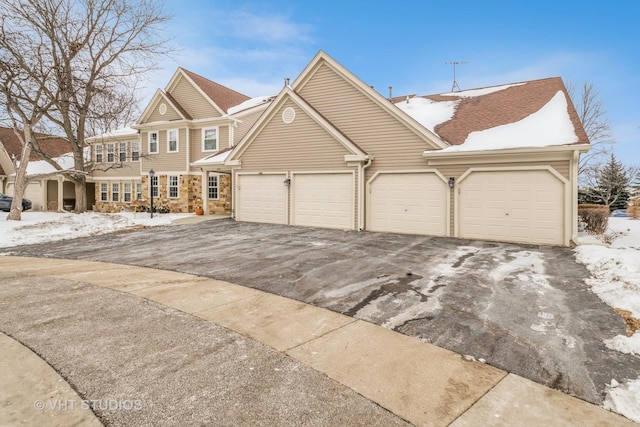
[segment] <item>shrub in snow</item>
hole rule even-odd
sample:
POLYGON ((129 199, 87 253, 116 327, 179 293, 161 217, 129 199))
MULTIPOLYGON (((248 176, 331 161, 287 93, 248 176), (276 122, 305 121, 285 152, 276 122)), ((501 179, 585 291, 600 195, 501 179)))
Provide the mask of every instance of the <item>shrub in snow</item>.
POLYGON ((578 207, 578 216, 583 223, 587 232, 592 234, 601 235, 605 233, 608 227, 609 207, 605 205, 589 204, 580 204, 578 207))
POLYGON ((633 219, 640 219, 640 198, 638 197, 634 197, 631 201, 629 206, 627 209, 627 214, 633 219))

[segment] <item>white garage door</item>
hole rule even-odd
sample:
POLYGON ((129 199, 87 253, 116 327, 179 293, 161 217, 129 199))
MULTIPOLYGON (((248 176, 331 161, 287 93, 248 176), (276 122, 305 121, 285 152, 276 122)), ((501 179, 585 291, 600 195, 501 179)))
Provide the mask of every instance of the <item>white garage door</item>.
POLYGON ((293 189, 292 210, 293 214, 292 223, 294 225, 344 229, 354 229, 354 178, 352 173, 328 173, 326 174, 295 174, 293 180, 293 189))
POLYGON ((286 174, 264 174, 260 175, 237 175, 237 187, 236 220, 243 221, 283 224, 287 224, 287 198, 288 190, 284 182, 286 178, 286 174))
POLYGON ((490 171, 488 172, 473 172, 460 182, 459 209, 460 237, 530 243, 553 244, 564 244, 564 183, 548 171, 490 171))
POLYGON ((446 218, 447 212, 446 208, 448 185, 434 173, 383 173, 376 176, 370 186, 370 200, 369 223, 368 229, 375 231, 393 232, 442 236, 446 235, 446 218))

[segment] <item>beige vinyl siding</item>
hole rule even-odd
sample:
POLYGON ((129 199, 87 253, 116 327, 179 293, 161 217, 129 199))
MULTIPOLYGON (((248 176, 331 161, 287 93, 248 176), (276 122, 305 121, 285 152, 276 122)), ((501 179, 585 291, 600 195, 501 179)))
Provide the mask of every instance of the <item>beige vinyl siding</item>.
POLYGON ((140 174, 140 162, 124 162, 120 168, 120 163, 104 163, 102 164, 104 167, 113 166, 113 168, 108 170, 101 170, 95 169, 90 175, 96 178, 109 177, 128 177, 135 176, 140 174))
POLYGON ((152 111, 148 119, 143 123, 150 123, 157 122, 179 120, 183 118, 180 115, 174 108, 174 107, 163 99, 159 99, 157 103, 153 107, 152 111), (160 114, 159 110, 159 106, 164 103, 166 106, 166 111, 164 115, 160 114))
POLYGON ((451 177, 458 178, 470 168, 481 168, 494 167, 498 168, 528 166, 550 166, 559 172, 564 177, 568 180, 570 179, 570 160, 558 160, 556 161, 521 162, 499 163, 488 163, 472 164, 458 165, 436 166, 430 167, 438 170, 447 178, 451 177))
POLYGON ((320 170, 338 170, 346 168, 345 155, 351 154, 341 143, 337 141, 316 122, 292 102, 287 102, 276 112, 271 120, 262 130, 241 156, 242 166, 242 171, 273 171, 292 170, 297 171, 320 170), (282 110, 287 107, 295 108, 296 114, 294 122, 286 125, 282 120, 282 110))
POLYGON ((176 84, 170 93, 185 110, 191 115, 193 119, 198 119, 216 117, 222 116, 215 107, 211 105, 210 101, 186 79, 182 76, 180 76, 176 84))
MULTIPOLYGON (((202 138, 202 129, 204 128, 217 127, 218 131, 218 151, 223 150, 230 147, 229 140, 229 125, 223 125, 217 126, 215 125, 209 125, 196 129, 190 129, 190 150, 191 155, 190 160, 192 162, 202 159, 215 153, 215 151, 203 151, 202 148, 203 143, 202 138)), ((200 171, 200 168, 191 168, 192 171, 200 171)))
POLYGON ((349 82, 333 72, 329 67, 323 64, 302 89, 300 95, 325 117, 367 153, 376 157, 367 171, 367 180, 378 170, 391 169, 396 170, 425 168, 426 162, 422 156, 423 151, 432 147, 411 129, 383 109, 376 103, 362 93, 349 82))
POLYGON ((234 130, 234 139, 233 144, 236 145, 247 133, 253 125, 258 119, 264 111, 264 108, 257 111, 247 115, 240 118, 242 121, 234 130))
POLYGON ((158 172, 167 171, 186 171, 186 139, 182 139, 186 134, 183 129, 179 129, 179 152, 175 153, 167 153, 167 130, 158 131, 159 149, 157 154, 148 155, 148 132, 142 132, 141 152, 144 158, 141 158, 141 169, 142 173, 146 173, 149 169, 153 169, 158 172))

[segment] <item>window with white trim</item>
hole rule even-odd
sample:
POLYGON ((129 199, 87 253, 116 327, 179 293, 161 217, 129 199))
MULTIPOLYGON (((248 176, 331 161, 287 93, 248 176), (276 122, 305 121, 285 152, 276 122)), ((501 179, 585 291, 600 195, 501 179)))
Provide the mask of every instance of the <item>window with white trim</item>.
POLYGON ((159 196, 158 179, 158 175, 151 177, 150 182, 151 186, 150 187, 151 193, 149 194, 156 198, 159 196))
POLYGON ((127 158, 127 143, 125 142, 120 142, 119 144, 119 148, 118 153, 120 163, 121 162, 126 162, 127 158))
POLYGON ((102 163, 104 159, 103 158, 103 146, 100 144, 94 146, 95 148, 95 162, 98 163, 102 163))
POLYGON ((126 202, 131 202, 132 198, 132 192, 131 194, 132 188, 132 187, 131 183, 123 183, 123 201, 126 202))
POLYGON ((179 181, 179 177, 175 175, 169 175, 168 178, 168 192, 169 198, 178 198, 179 191, 179 187, 178 185, 179 181))
POLYGON ((179 151, 178 130, 172 129, 174 130, 168 130, 167 133, 167 152, 177 152, 179 151))
POLYGON ((112 182, 112 188, 111 201, 114 202, 119 202, 120 200, 120 186, 118 182, 114 182, 113 184, 112 182))
POLYGON ((202 131, 202 151, 217 151, 218 149, 217 138, 218 128, 203 128, 202 131))
POLYGON ((208 198, 211 199, 218 199, 219 191, 219 184, 218 175, 210 175, 208 178, 208 198))
POLYGON ((107 162, 111 163, 115 162, 115 144, 107 144, 107 162))
POLYGON ((136 199, 138 200, 142 198, 142 183, 140 182, 136 182, 136 199))
POLYGON ((108 200, 108 184, 103 182, 104 183, 100 183, 100 201, 107 202, 108 200))
POLYGON ((157 154, 159 151, 158 136, 158 132, 153 131, 155 132, 149 132, 148 150, 150 154, 157 154))
POLYGON ((131 144, 131 160, 134 161, 139 161, 140 155, 140 146, 139 141, 132 141, 131 144))

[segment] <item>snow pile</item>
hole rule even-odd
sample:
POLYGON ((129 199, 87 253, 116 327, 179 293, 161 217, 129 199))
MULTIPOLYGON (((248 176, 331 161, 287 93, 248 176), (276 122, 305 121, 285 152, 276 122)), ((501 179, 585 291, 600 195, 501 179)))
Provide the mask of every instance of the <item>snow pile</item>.
MULTIPOLYGON (((612 307, 630 311, 634 318, 640 318, 640 221, 627 218, 609 218, 609 228, 619 235, 609 247, 601 244, 583 244, 575 249, 577 260, 585 264, 592 276, 587 282, 595 294, 612 307)), ((603 406, 640 423, 640 377, 616 387, 610 387, 603 406)), ((633 336, 619 335, 604 342, 608 348, 628 354, 640 355, 640 332, 636 332, 633 336)))
POLYGON ((454 96, 463 98, 467 98, 472 97, 481 96, 489 94, 507 89, 511 87, 520 86, 527 83, 516 83, 514 84, 510 84, 490 87, 477 89, 472 89, 463 91, 444 93, 440 95, 445 96, 454 96))
POLYGON ((562 91, 558 91, 554 97, 538 111, 517 122, 506 124, 481 131, 471 132, 467 137, 463 144, 449 147, 441 150, 447 152, 494 150, 501 149, 529 147, 539 147, 563 145, 578 142, 578 138, 569 115, 566 97, 562 91))
POLYGON ((428 99, 419 97, 416 97, 394 104, 428 129, 433 132, 436 126, 442 123, 449 121, 453 117, 459 101, 444 101, 438 102, 428 99))
POLYGON ((193 216, 193 214, 155 215, 152 220, 149 213, 131 213, 113 214, 87 213, 79 214, 44 212, 22 212, 22 221, 10 221, 5 218, 0 219, 0 247, 10 247, 56 241, 75 238, 108 233, 138 225, 147 226, 155 226, 171 224, 176 219, 187 216, 193 216))

